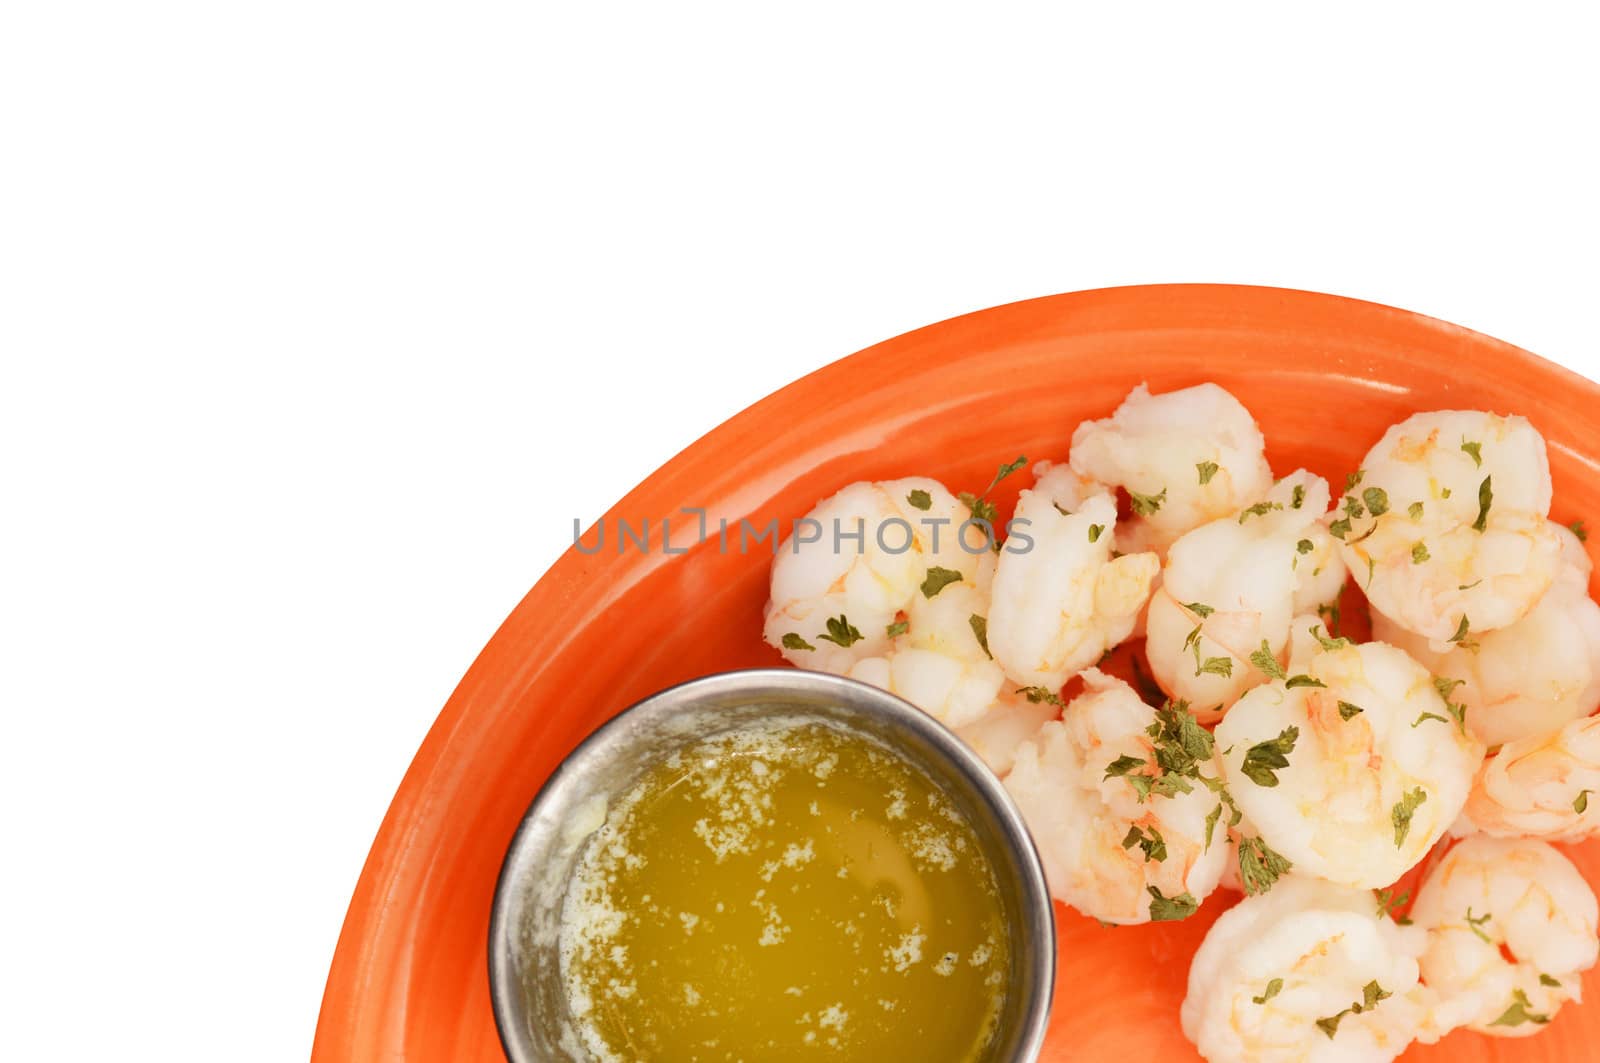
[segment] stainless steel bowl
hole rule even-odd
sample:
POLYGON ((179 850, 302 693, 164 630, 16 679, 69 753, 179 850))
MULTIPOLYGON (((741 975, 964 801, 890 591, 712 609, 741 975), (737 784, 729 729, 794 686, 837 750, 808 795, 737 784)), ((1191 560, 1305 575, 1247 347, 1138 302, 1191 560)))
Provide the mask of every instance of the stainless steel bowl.
POLYGON ((1020 815, 998 779, 954 734, 912 705, 880 689, 843 677, 793 669, 762 669, 718 674, 672 687, 639 702, 598 729, 567 757, 533 800, 509 848, 496 889, 490 926, 489 969, 493 1008, 502 1043, 512 1063, 585 1060, 571 1033, 572 1024, 560 973, 558 937, 564 894, 587 837, 603 818, 603 808, 628 792, 649 768, 663 758, 706 737, 775 716, 833 722, 877 739, 921 768, 963 810, 985 848, 997 878, 1010 937, 1011 972, 999 1032, 983 1063, 1025 1063, 1036 1059, 1044 1039, 1053 987, 1055 952, 1053 910, 1039 858, 1020 815))

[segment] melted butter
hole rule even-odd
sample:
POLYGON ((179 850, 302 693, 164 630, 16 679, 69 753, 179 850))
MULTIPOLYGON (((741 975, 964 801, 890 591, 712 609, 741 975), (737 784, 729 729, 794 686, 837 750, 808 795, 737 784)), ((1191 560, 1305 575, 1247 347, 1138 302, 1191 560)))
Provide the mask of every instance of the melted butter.
POLYGON ((562 972, 585 1045, 600 1060, 917 1060, 958 1063, 981 1058, 1002 1003, 1009 957, 993 872, 970 825, 931 781, 903 759, 858 736, 811 723, 739 731, 710 739, 658 765, 614 810, 583 853, 562 916, 562 972))

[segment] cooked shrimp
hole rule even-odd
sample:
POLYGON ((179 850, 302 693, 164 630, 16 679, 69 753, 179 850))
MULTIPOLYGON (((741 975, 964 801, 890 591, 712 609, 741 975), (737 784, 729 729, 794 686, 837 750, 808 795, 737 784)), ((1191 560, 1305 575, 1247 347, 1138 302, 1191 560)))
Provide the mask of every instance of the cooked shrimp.
POLYGON ((1181 1016, 1183 1032, 1210 1063, 1351 1063, 1384 1063, 1397 1057, 1414 1039, 1434 1041, 1445 1031, 1429 1018, 1436 997, 1419 982, 1418 958, 1424 946, 1423 935, 1379 915, 1372 893, 1290 875, 1267 894, 1247 898, 1221 916, 1209 931, 1192 961, 1181 1016))
POLYGON ((1527 614, 1550 587, 1558 566, 1560 543, 1546 519, 1551 499, 1551 483, 1544 440, 1525 419, 1470 411, 1419 413, 1390 428, 1365 459, 1344 500, 1345 516, 1332 527, 1343 539, 1344 559, 1377 611, 1443 649, 1451 638, 1508 627, 1527 614))
POLYGON ((1561 565, 1553 585, 1525 617, 1508 626, 1479 636, 1466 635, 1441 654, 1426 638, 1410 633, 1376 611, 1373 615, 1373 636, 1401 647, 1437 675, 1463 681, 1452 696, 1467 708, 1467 725, 1488 746, 1550 734, 1571 721, 1590 715, 1600 704, 1600 607, 1587 596, 1591 562, 1578 538, 1566 527, 1549 525, 1561 545, 1561 565))
POLYGON ((856 482, 820 503, 801 523, 806 531, 783 541, 774 559, 764 627, 765 640, 798 666, 843 674, 859 660, 883 655, 895 636, 890 630, 918 597, 936 567, 957 575, 964 581, 975 581, 980 558, 988 552, 977 529, 969 525, 960 539, 962 524, 972 515, 946 488, 931 479, 916 478, 880 483, 856 482))
POLYGON ((1464 1009, 1469 1027, 1483 1033, 1509 1037, 1530 1036, 1551 1020, 1567 1000, 1580 1000, 1582 975, 1595 964, 1599 950, 1597 899, 1579 871, 1569 860, 1543 841, 1472 837, 1454 847, 1424 881, 1410 916, 1428 935, 1428 947, 1420 962, 1427 986, 1464 1009))
POLYGON ((1300 470, 1276 484, 1258 504, 1184 534, 1170 547, 1161 585, 1152 596, 1146 623, 1146 650, 1154 677, 1170 696, 1190 702, 1203 722, 1217 719, 1246 690, 1267 680, 1269 674, 1251 660, 1265 639, 1272 657, 1267 667, 1276 669, 1287 642, 1300 580, 1298 565, 1316 549, 1311 538, 1328 509, 1329 491, 1325 480, 1300 470))
POLYGON ((996 775, 1003 776, 1011 770, 1017 749, 1037 736, 1046 723, 1059 718, 1062 708, 1058 699, 1052 699, 1047 691, 1032 691, 1032 699, 1021 691, 1007 690, 980 717, 956 729, 956 733, 978 754, 996 775))
POLYGON ((1154 553, 1112 556, 1112 535, 1117 523, 1116 505, 1109 493, 1083 482, 1069 467, 1041 465, 1044 471, 1033 488, 1021 491, 1010 535, 998 561, 987 625, 988 648, 1006 675, 1020 686, 1059 689, 1067 679, 1098 661, 1104 652, 1130 636, 1160 565, 1154 553))
POLYGON ((994 707, 1005 677, 986 649, 980 637, 981 623, 989 610, 988 588, 995 568, 994 554, 985 550, 972 578, 945 584, 930 595, 919 591, 904 611, 904 632, 895 636, 881 655, 857 661, 846 674, 877 685, 910 701, 950 727, 960 727, 977 721, 994 707))
POLYGON ((1128 553, 1151 549, 1162 551, 1185 532, 1238 511, 1265 495, 1273 479, 1264 455, 1264 439, 1250 412, 1227 391, 1211 382, 1154 396, 1144 384, 1135 387, 1110 418, 1081 423, 1074 432, 1070 452, 1071 468, 1086 478, 1125 489, 1134 500, 1135 518, 1118 529, 1118 548, 1128 553))
POLYGON ((1083 674, 1088 689, 1066 706, 1061 721, 1045 723, 1038 736, 1018 748, 1006 784, 1034 835, 1053 895, 1087 915, 1110 923, 1133 924, 1189 914, 1216 887, 1227 852, 1227 838, 1218 823, 1220 802, 1200 778, 1216 779, 1217 771, 1210 737, 1179 709, 1157 710, 1143 703, 1128 685, 1091 668, 1083 674))
POLYGON ((1476 778, 1463 813, 1466 827, 1500 837, 1533 837, 1553 841, 1576 841, 1600 832, 1600 715, 1571 722, 1554 733, 1510 741, 1486 759, 1476 778))
POLYGON ((1314 613, 1337 602, 1346 582, 1348 571, 1344 563, 1339 541, 1329 532, 1328 527, 1333 518, 1331 514, 1306 529, 1302 538, 1296 542, 1296 585, 1293 608, 1295 614, 1314 613))
POLYGON ((1232 799, 1269 846, 1303 872, 1344 885, 1375 888, 1389 885, 1420 860, 1460 813, 1483 750, 1458 723, 1430 674, 1399 649, 1379 643, 1359 645, 1326 637, 1319 621, 1304 615, 1293 621, 1290 664, 1276 679, 1243 695, 1215 730, 1232 799))

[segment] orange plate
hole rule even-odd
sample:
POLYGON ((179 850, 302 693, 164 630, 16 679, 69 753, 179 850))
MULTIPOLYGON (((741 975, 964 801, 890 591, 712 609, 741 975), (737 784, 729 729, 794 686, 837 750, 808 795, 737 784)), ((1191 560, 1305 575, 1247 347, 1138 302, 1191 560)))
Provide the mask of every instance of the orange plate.
MULTIPOLYGON (((501 1059, 486 986, 486 933, 497 870, 520 816, 548 773, 585 734, 626 705, 666 685, 713 671, 779 661, 759 639, 770 553, 722 551, 714 538, 680 555, 659 550, 660 519, 675 516, 673 544, 688 542, 694 529, 679 507, 702 506, 711 520, 790 521, 849 481, 929 474, 955 488, 983 488, 998 464, 1017 455, 1062 458, 1078 421, 1107 415, 1140 380, 1160 391, 1214 380, 1240 398, 1260 420, 1275 470, 1307 467, 1340 483, 1386 426, 1419 409, 1480 408, 1528 415, 1549 441, 1558 520, 1600 514, 1600 450, 1591 427, 1600 387, 1519 349, 1447 323, 1378 305, 1291 290, 1197 285, 1122 288, 1061 295, 989 309, 900 336, 815 372, 745 410, 671 460, 605 516, 606 548, 591 557, 570 549, 521 602, 476 660, 428 734, 384 820, 354 895, 331 968, 314 1049, 316 1061, 501 1059), (652 521, 652 551, 616 553, 613 530, 617 519, 652 521)), ((1231 895, 1220 894, 1187 922, 1110 930, 1060 908, 1059 989, 1045 1059, 1196 1059, 1176 1019, 1190 954, 1231 895)), ((1407 1060, 1575 1060, 1600 1043, 1600 975, 1590 974, 1584 1006, 1571 1005, 1537 1038, 1512 1041, 1458 1032, 1433 1049, 1414 1049, 1407 1060)), ((1591 881, 1600 885, 1600 842, 1571 849, 1591 881)), ((1017 486, 1009 482, 998 500, 1007 513, 1017 486)))

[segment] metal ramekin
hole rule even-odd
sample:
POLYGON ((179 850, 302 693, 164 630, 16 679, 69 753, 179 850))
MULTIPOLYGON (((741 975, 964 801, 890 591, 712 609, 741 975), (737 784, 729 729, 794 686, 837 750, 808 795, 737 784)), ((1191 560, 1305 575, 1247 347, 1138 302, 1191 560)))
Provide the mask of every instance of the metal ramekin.
POLYGON ((1052 905, 1040 860, 1018 810, 995 775, 955 735, 916 707, 878 688, 838 676, 793 669, 763 669, 718 674, 671 687, 637 703, 596 730, 567 757, 535 797, 511 843, 500 874, 493 903, 488 950, 492 1004, 501 1040, 511 1063, 585 1060, 570 1035, 570 1018, 560 975, 557 935, 566 887, 588 834, 574 827, 603 800, 613 803, 627 793, 648 768, 671 753, 711 735, 774 716, 834 722, 876 738, 925 771, 968 817, 995 869, 1010 935, 1011 968, 1004 1010, 986 1063, 1030 1063, 1037 1058, 1045 1036, 1054 978, 1055 936, 1052 905))

